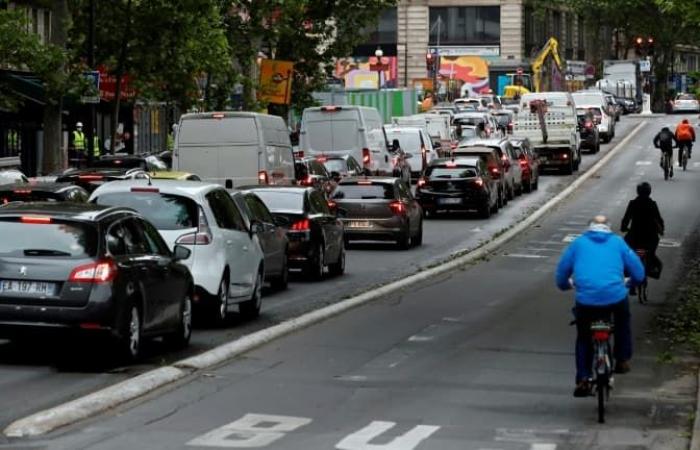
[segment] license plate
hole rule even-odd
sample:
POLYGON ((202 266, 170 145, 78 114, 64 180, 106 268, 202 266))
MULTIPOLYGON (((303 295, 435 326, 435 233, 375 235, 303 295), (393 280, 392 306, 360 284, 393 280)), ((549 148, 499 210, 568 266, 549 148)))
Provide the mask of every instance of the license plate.
POLYGON ((443 199, 438 199, 438 203, 441 204, 460 204, 462 203, 462 199, 460 198, 441 198, 443 199))
POLYGON ((349 221, 351 222, 347 222, 347 227, 350 228, 367 228, 371 225, 369 221, 349 221))
POLYGON ((49 282, 26 281, 20 280, 0 280, 0 293, 32 295, 54 296, 57 284, 49 282))

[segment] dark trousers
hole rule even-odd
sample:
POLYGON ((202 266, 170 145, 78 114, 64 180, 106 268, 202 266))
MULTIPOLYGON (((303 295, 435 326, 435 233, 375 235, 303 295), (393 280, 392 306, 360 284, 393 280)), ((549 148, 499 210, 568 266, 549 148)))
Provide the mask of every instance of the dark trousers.
POLYGON ((688 147, 688 156, 690 157, 692 146, 692 141, 678 141, 678 161, 680 166, 682 163, 681 159, 682 157, 682 151, 684 147, 688 147))
POLYGON ((629 303, 627 298, 619 302, 604 306, 590 306, 577 303, 574 312, 576 319, 577 332, 576 349, 576 381, 586 380, 592 377, 592 363, 593 353, 591 323, 600 320, 610 321, 611 315, 614 323, 614 357, 616 361, 628 361, 632 355, 632 344, 629 303))

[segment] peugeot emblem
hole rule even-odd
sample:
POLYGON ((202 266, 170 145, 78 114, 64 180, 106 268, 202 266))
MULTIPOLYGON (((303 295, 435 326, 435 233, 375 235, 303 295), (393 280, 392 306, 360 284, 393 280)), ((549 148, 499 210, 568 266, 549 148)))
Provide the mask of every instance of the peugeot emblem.
POLYGON ((19 270, 20 275, 26 277, 27 275, 27 267, 25 266, 21 266, 19 270))

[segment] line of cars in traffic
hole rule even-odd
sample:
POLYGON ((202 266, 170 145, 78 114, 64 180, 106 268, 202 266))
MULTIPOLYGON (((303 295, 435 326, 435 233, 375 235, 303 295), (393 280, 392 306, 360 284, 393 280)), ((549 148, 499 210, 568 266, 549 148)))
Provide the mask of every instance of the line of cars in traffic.
MULTIPOLYGON (((280 291, 288 286, 290 269, 314 280, 344 274, 348 246, 357 241, 393 241, 400 250, 423 244, 424 220, 446 212, 471 211, 486 219, 517 196, 538 189, 541 159, 528 140, 510 134, 516 112, 503 114, 505 106, 491 112, 481 109, 488 99, 457 105, 441 106, 428 115, 397 120, 385 126, 375 108, 344 106, 309 108, 303 112, 300 146, 293 150, 283 119, 258 113, 237 112, 186 114, 179 123, 171 167, 155 155, 111 155, 100 157, 91 167, 67 170, 31 181, 17 171, 0 171, 0 233, 11 238, 0 243, 0 338, 17 339, 43 331, 109 336, 120 356, 131 361, 139 356, 144 338, 161 337, 175 348, 188 345, 194 318, 225 325, 233 311, 250 320, 261 312, 264 283, 280 291)), ((586 119, 599 126, 592 111, 586 110, 586 119)))

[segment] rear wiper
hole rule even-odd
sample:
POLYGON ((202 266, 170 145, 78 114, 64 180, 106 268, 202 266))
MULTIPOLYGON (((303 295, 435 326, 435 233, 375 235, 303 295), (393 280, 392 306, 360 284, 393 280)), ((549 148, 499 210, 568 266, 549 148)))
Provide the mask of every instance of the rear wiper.
POLYGON ((57 250, 47 249, 26 249, 23 251, 25 256, 72 256, 71 253, 66 252, 57 250))

